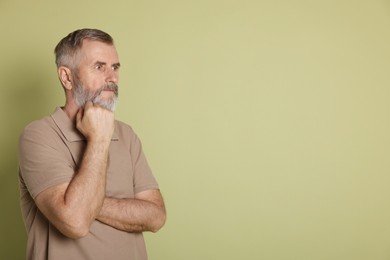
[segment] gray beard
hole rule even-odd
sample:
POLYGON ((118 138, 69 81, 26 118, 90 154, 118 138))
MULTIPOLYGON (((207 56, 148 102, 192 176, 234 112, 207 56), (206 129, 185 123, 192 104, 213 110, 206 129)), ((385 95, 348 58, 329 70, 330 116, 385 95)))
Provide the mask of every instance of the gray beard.
POLYGON ((87 101, 92 101, 92 103, 102 107, 113 112, 115 110, 118 100, 118 86, 114 83, 109 83, 104 85, 97 90, 95 91, 91 91, 86 89, 79 80, 75 79, 75 82, 74 95, 73 95, 76 105, 80 107, 84 107, 87 101), (109 89, 113 90, 115 95, 113 98, 107 99, 103 99, 100 95, 103 90, 104 89, 109 89))

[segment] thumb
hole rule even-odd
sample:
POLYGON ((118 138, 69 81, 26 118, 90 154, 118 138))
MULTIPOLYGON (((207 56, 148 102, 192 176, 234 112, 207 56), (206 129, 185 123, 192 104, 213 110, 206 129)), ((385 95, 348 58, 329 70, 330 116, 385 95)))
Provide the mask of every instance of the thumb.
POLYGON ((83 114, 83 109, 79 109, 78 113, 77 111, 76 120, 76 124, 78 128, 81 123, 82 118, 83 114))

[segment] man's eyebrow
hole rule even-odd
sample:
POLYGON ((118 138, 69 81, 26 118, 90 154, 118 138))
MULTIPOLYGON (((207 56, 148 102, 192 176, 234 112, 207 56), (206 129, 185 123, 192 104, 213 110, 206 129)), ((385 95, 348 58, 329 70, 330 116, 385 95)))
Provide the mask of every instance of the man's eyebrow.
POLYGON ((105 62, 97 61, 93 64, 96 65, 105 65, 108 63, 105 62))
MULTIPOLYGON (((108 64, 106 62, 98 61, 97 61, 93 64, 96 65, 101 65, 105 66, 108 64)), ((122 65, 118 62, 113 64, 112 63, 112 67, 114 67, 118 68, 122 65)))

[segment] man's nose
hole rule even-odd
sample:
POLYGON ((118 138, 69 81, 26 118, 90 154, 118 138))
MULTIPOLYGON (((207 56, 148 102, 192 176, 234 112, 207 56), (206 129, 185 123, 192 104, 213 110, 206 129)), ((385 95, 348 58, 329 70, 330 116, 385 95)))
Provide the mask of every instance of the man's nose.
POLYGON ((112 70, 108 70, 107 72, 106 81, 107 83, 111 82, 117 84, 118 82, 118 71, 112 70))

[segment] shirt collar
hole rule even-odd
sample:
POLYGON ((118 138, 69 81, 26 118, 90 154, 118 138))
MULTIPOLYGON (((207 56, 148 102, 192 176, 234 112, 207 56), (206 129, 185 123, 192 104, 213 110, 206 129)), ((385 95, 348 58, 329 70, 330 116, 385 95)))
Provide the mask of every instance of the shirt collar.
MULTIPOLYGON (((69 142, 85 141, 86 139, 77 129, 75 125, 70 119, 67 115, 60 107, 56 107, 55 111, 54 112, 51 116, 53 120, 62 133, 69 142)), ((117 132, 117 128, 115 127, 113 135, 111 139, 111 141, 115 141, 119 140, 119 136, 117 132)))

